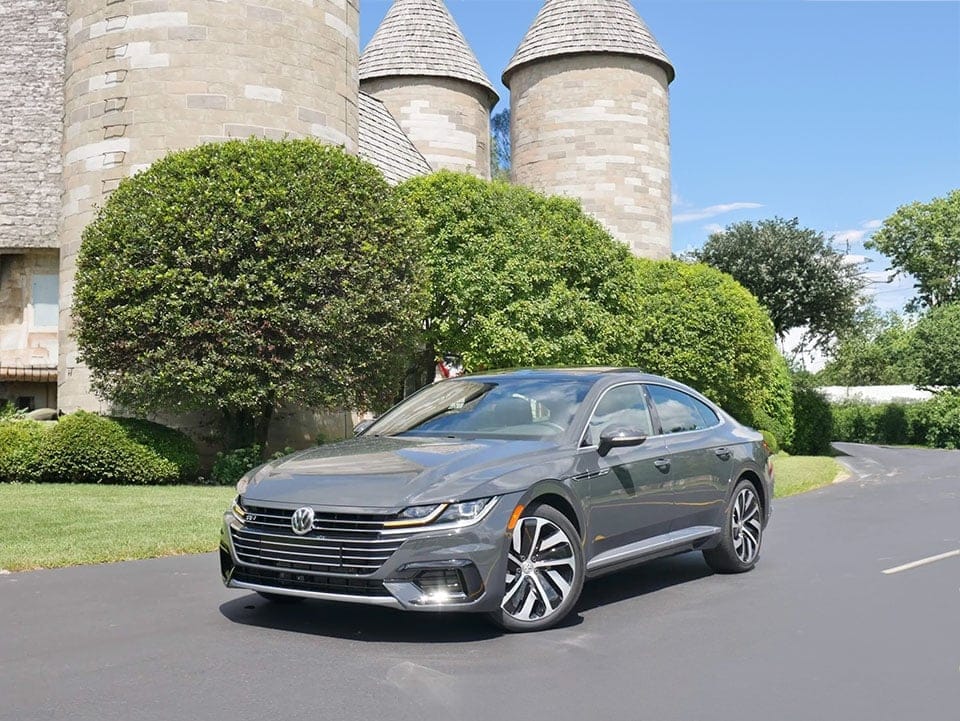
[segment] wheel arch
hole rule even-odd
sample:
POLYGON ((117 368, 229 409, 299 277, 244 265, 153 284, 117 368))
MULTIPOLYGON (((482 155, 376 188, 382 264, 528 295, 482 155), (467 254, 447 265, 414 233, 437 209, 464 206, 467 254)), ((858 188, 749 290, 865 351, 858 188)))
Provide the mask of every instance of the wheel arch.
POLYGON ((731 486, 731 496, 736 486, 743 480, 747 480, 754 486, 759 498, 763 514, 763 518, 767 518, 768 504, 768 500, 766 490, 762 481, 758 474, 750 469, 745 469, 738 477, 736 482, 731 486))
POLYGON ((540 505, 549 505, 561 513, 571 522, 581 539, 584 539, 585 526, 582 512, 577 502, 571 498, 568 490, 562 483, 547 480, 537 484, 531 491, 524 504, 528 508, 540 505))

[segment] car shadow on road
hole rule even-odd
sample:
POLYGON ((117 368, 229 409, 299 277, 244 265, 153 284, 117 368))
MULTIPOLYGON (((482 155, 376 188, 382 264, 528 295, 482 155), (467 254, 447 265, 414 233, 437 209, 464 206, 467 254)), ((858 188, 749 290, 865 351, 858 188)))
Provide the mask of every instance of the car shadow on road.
MULTIPOLYGON (((220 611, 224 617, 235 623, 269 629, 366 642, 397 643, 457 643, 490 641, 504 634, 486 620, 482 615, 450 612, 434 612, 412 613, 387 608, 320 601, 305 600, 298 603, 276 603, 265 599, 256 594, 247 594, 220 605, 220 611)), ((666 588, 703 578, 712 574, 699 553, 687 554, 654 561, 630 570, 622 571, 586 583, 574 612, 556 627, 562 629, 577 626, 585 622, 582 614, 616 603, 638 598, 666 588)))
POLYGON ((287 604, 271 602, 255 594, 249 594, 220 605, 220 612, 232 622, 264 628, 367 642, 404 643, 459 643, 490 640, 503 634, 487 622, 481 615, 440 612, 409 613, 397 610, 342 603, 307 600, 300 603, 287 604))
POLYGON ((707 566, 699 552, 692 552, 656 560, 633 568, 613 573, 587 582, 574 613, 582 613, 627 600, 635 599, 664 589, 693 581, 713 575, 713 571, 707 566))

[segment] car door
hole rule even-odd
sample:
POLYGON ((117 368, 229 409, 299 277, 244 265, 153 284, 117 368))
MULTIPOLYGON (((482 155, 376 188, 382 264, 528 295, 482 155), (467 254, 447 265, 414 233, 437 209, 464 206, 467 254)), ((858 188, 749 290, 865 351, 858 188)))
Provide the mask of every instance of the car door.
POLYGON ((696 526, 719 526, 732 466, 732 451, 724 445, 720 418, 711 408, 692 396, 677 389, 651 384, 648 389, 656 415, 663 430, 667 454, 671 462, 670 496, 675 510, 671 531, 696 526))
POLYGON ((655 432, 646 394, 641 383, 630 383, 611 387, 599 399, 584 431, 578 462, 578 474, 574 481, 588 517, 592 555, 669 531, 672 515, 668 484, 670 476, 670 466, 663 437, 655 432), (646 441, 636 446, 611 449, 606 456, 601 457, 597 448, 601 432, 613 427, 637 429, 647 435, 646 441))

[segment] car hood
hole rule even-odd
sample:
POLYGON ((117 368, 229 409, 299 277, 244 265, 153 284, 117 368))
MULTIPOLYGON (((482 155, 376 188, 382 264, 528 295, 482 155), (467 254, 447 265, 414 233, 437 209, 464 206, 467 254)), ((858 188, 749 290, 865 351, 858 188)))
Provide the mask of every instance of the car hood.
POLYGON ((369 437, 363 437, 339 443, 312 448, 275 461, 256 474, 243 493, 244 500, 325 507, 379 509, 398 511, 409 506, 484 497, 517 490, 513 485, 499 481, 505 474, 541 461, 557 449, 556 443, 534 440, 369 437))

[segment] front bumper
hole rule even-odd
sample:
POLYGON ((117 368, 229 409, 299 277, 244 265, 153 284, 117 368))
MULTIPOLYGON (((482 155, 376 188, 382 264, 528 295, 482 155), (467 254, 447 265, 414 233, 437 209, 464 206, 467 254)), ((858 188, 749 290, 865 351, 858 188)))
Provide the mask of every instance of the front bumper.
POLYGON ((500 498, 495 507, 476 525, 449 531, 422 531, 411 534, 389 558, 372 573, 312 571, 309 564, 281 563, 250 563, 242 560, 234 542, 244 526, 231 512, 224 514, 220 543, 221 576, 226 587, 313 599, 381 606, 413 611, 445 611, 484 612, 498 609, 504 591, 508 542, 507 523, 522 494, 511 494, 500 498))

